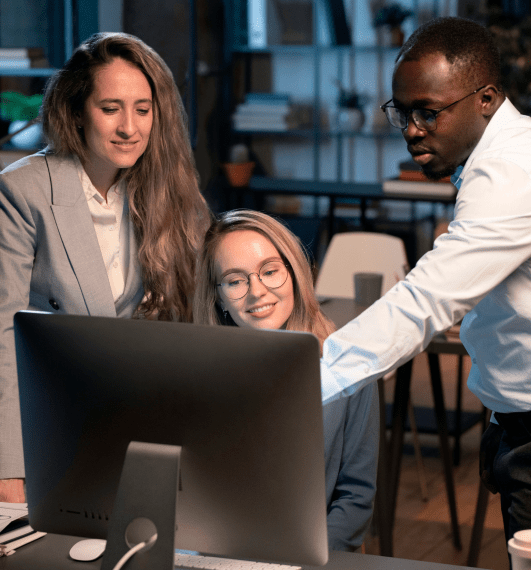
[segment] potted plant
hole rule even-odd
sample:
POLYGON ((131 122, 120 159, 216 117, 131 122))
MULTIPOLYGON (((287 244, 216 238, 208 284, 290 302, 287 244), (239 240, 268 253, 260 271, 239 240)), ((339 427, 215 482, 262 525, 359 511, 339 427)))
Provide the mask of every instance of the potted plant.
POLYGON ((391 42, 393 46, 402 46, 404 38, 404 33, 401 27, 404 20, 413 15, 412 11, 403 7, 403 6, 398 3, 392 3, 382 7, 376 12, 373 20, 373 24, 376 28, 386 26, 391 30, 391 42))
POLYGON ((362 107, 368 102, 368 97, 353 90, 346 90, 343 86, 337 79, 336 84, 339 90, 339 94, 337 103, 338 109, 337 126, 339 130, 347 130, 358 131, 362 128, 365 121, 365 115, 362 107))

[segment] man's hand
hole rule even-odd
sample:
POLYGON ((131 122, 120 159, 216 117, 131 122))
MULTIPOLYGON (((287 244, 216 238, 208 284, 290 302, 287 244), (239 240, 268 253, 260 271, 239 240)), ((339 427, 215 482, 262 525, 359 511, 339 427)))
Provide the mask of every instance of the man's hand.
POLYGON ((24 479, 0 479, 0 502, 22 503, 26 502, 25 500, 24 487, 24 479))

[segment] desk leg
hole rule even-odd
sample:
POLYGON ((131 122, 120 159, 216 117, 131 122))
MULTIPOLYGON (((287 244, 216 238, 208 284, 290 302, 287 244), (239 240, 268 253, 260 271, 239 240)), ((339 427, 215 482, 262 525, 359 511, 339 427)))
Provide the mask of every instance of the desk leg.
POLYGON ((458 466, 460 462, 460 439, 462 431, 461 421, 462 417, 462 395, 463 387, 462 389, 463 377, 463 356, 459 353, 458 358, 457 385, 456 388, 456 405, 455 416, 454 437, 453 460, 455 466, 458 466))
POLYGON ((452 461, 448 439, 448 435, 447 420, 443 394, 438 355, 430 353, 428 356, 435 411, 440 443, 440 447, 443 463, 447 495, 450 513, 454 545, 457 549, 461 549, 460 531, 458 522, 453 478, 452 461))
POLYGON ((477 567, 478 560, 480 551, 485 519, 489 500, 489 492, 480 480, 475 516, 473 528, 470 542, 467 566, 473 567, 477 567))
POLYGON ((388 457, 389 449, 386 434, 386 430, 384 384, 383 378, 379 378, 378 383, 380 414, 379 460, 377 475, 377 487, 375 501, 376 515, 380 549, 380 556, 393 557, 392 515, 389 499, 388 457))
POLYGON ((403 446, 405 422, 407 417, 407 411, 411 378, 412 366, 412 360, 406 363, 397 369, 394 398, 392 428, 390 448, 389 491, 389 495, 388 499, 391 510, 391 530, 394 526, 397 496, 400 474, 401 460, 403 452, 403 446))

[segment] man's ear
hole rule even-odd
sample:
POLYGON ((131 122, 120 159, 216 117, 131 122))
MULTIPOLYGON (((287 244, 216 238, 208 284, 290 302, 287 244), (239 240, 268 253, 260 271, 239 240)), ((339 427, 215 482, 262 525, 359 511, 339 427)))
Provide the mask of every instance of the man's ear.
POLYGON ((482 113, 484 117, 490 119, 497 109, 500 107, 504 100, 504 96, 502 92, 493 84, 489 84, 481 91, 483 91, 481 99, 482 113))

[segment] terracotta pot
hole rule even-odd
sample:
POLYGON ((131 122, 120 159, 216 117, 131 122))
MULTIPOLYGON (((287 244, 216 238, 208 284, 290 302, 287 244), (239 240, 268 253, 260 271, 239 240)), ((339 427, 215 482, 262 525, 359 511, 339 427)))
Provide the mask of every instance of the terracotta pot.
POLYGON ((228 180, 231 186, 236 187, 242 187, 247 186, 252 175, 255 166, 255 162, 247 162, 243 163, 226 163, 222 164, 223 169, 228 180))
POLYGON ((393 46, 397 47, 401 47, 403 44, 405 35, 403 31, 400 27, 392 27, 391 30, 391 42, 393 46))

